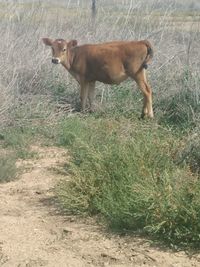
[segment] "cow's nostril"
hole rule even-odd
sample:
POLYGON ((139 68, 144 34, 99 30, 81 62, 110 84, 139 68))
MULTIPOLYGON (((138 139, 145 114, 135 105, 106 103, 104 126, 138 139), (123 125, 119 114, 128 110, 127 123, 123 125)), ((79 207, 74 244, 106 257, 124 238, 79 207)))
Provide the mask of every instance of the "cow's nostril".
POLYGON ((59 60, 57 58, 53 58, 52 61, 52 63, 57 64, 59 63, 59 60))

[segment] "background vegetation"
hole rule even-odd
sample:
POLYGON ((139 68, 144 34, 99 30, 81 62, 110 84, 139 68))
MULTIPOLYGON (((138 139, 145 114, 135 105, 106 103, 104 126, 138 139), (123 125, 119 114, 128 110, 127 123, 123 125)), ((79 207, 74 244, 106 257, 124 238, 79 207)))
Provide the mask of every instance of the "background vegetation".
POLYGON ((0 79, 0 182, 12 180, 16 175, 17 171, 15 164, 17 158, 33 157, 28 147, 37 138, 45 138, 49 143, 65 146, 71 154, 71 162, 64 167, 72 179, 64 177, 56 189, 59 202, 67 213, 90 215, 96 215, 112 229, 119 231, 129 231, 148 234, 166 241, 172 245, 199 246, 200 236, 200 197, 199 177, 200 171, 200 60, 199 40, 200 36, 200 7, 198 1, 155 1, 97 0, 97 13, 95 21, 91 18, 91 1, 0 1, 0 32, 1 36, 0 79), (94 115, 81 115, 75 112, 79 104, 78 85, 61 66, 54 66, 50 64, 51 51, 45 48, 41 41, 42 37, 77 39, 79 44, 101 42, 111 40, 149 39, 155 46, 155 58, 148 70, 149 78, 154 94, 155 121, 142 121, 138 119, 142 104, 142 97, 135 84, 130 80, 118 86, 97 85, 96 107, 97 111, 94 115))

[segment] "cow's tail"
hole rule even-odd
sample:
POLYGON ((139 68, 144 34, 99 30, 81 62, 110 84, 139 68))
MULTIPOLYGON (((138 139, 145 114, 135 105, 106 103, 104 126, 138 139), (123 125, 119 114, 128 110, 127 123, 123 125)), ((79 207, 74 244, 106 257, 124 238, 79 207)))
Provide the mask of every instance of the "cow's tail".
POLYGON ((146 45, 147 49, 147 54, 144 61, 142 65, 143 68, 147 69, 148 67, 148 63, 151 62, 152 59, 154 54, 153 49, 153 48, 150 42, 146 40, 145 40, 141 42, 144 42, 142 43, 146 45))

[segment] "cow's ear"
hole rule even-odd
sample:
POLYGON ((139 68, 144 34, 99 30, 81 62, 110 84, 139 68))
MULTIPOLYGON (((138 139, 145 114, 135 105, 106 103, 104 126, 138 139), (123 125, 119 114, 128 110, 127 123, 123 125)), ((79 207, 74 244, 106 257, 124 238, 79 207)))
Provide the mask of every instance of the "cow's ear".
POLYGON ((53 40, 49 38, 42 38, 43 43, 48 46, 52 46, 53 40))
POLYGON ((72 48, 73 47, 77 46, 78 43, 77 40, 72 40, 68 42, 68 46, 72 48))

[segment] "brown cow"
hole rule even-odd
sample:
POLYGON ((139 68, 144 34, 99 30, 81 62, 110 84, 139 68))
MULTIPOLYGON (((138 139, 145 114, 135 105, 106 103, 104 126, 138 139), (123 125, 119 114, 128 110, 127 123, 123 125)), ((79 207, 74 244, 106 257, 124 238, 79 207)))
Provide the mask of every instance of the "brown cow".
POLYGON ((68 41, 61 39, 54 40, 47 38, 42 38, 44 44, 52 47, 52 63, 57 64, 61 63, 78 82, 79 82, 81 89, 80 93, 82 110, 85 111, 87 99, 89 99, 90 109, 92 112, 93 108, 93 103, 95 92, 95 82, 98 81, 108 84, 118 84, 130 77, 136 81, 144 96, 144 102, 141 117, 147 116, 151 118, 153 117, 152 101, 152 91, 149 85, 148 85, 145 72, 147 67, 147 63, 153 58, 153 50, 151 45, 147 40, 139 41, 118 41, 99 44, 88 44, 77 46, 77 41, 75 40, 68 41))

